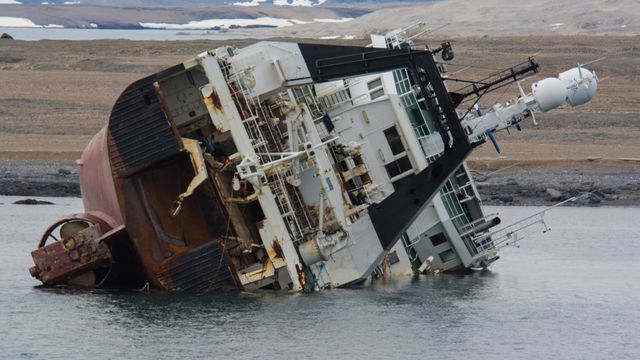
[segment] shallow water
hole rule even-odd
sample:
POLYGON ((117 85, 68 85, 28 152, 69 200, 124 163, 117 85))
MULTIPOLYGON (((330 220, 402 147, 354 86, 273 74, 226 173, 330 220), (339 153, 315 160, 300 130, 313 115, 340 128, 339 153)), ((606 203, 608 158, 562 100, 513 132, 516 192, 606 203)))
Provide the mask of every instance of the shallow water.
MULTIPOLYGON (((439 275, 413 280, 406 278, 359 289, 338 289, 307 295, 267 292, 235 294, 178 295, 123 292, 92 292, 43 290, 28 276, 27 269, 31 264, 30 253, 44 227, 60 215, 80 210, 80 199, 53 199, 57 206, 21 206, 9 204, 18 198, 0 197, 0 347, 0 358, 58 359, 77 358, 304 358, 333 359, 360 358, 555 359, 640 358, 640 221, 640 208, 560 208, 549 214, 546 221, 552 230, 522 242, 520 248, 508 247, 501 251, 501 257, 490 270, 466 275, 439 275)), ((516 207, 490 207, 489 211, 501 211, 504 225, 534 212, 538 208, 516 207)))
MULTIPOLYGON (((150 29, 139 30, 119 29, 84 29, 64 28, 60 29, 52 28, 10 28, 0 27, 0 33, 7 33, 17 40, 25 40, 29 41, 44 40, 88 40, 119 39, 138 40, 142 41, 151 40, 222 40, 248 38, 246 34, 241 34, 230 32, 221 33, 217 31, 195 30, 172 30, 150 29)), ((252 36, 252 38, 259 38, 259 36, 252 36)))

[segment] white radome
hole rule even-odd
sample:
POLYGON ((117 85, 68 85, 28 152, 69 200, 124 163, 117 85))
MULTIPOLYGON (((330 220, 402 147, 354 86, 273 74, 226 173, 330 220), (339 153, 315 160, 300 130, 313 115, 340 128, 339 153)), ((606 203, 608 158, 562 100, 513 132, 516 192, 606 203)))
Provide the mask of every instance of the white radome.
POLYGON ((558 78, 547 78, 532 84, 532 94, 536 101, 541 111, 546 112, 556 108, 565 103, 568 94, 566 84, 558 78))
POLYGON ((597 91, 597 84, 598 80, 596 74, 584 68, 580 68, 576 67, 559 74, 559 79, 567 86, 567 102, 573 107, 582 105, 588 103, 595 95, 597 91))

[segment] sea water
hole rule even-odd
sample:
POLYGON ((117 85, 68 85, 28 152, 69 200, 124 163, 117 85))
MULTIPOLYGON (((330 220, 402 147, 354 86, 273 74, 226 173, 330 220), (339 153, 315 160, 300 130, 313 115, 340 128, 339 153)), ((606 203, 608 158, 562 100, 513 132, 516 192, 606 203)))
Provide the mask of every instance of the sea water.
MULTIPOLYGON (((146 41, 147 40, 219 40, 240 39, 247 38, 247 34, 242 34, 231 32, 227 32, 200 30, 174 30, 152 29, 93 29, 59 28, 6 28, 0 27, 0 34, 7 33, 17 40, 35 41, 38 40, 91 40, 122 39, 146 41)), ((259 36, 250 36, 253 38, 262 38, 259 36)))
MULTIPOLYGON (((560 208, 548 213, 545 219, 551 231, 530 235, 516 247, 501 248, 500 259, 488 270, 463 275, 447 274, 381 281, 358 289, 335 289, 307 295, 268 291, 230 294, 184 294, 140 293, 133 291, 79 291, 42 289, 26 270, 32 265, 30 254, 45 227, 60 216, 81 210, 81 200, 71 198, 53 198, 54 205, 13 205, 14 197, 0 197, 0 358, 13 359, 249 359, 544 359, 639 359, 640 353, 640 208, 560 208)), ((489 207, 488 212, 500 212, 504 225, 536 212, 541 208, 521 207, 489 207)))

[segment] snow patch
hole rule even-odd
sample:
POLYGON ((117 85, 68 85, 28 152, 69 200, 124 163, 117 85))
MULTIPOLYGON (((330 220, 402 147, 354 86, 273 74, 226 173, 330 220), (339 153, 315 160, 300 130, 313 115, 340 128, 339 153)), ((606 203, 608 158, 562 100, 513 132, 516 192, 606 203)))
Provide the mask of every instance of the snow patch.
POLYGON ((333 40, 338 39, 351 40, 355 39, 355 35, 342 35, 344 36, 336 35, 332 35, 330 36, 324 36, 319 38, 319 39, 324 40, 333 40))
POLYGON ((311 0, 273 0, 273 5, 280 6, 296 6, 311 7, 320 5, 326 2, 326 0, 315 0, 317 1, 311 0))
POLYGON ((313 19, 313 22, 328 23, 336 23, 347 22, 353 20, 353 18, 349 18, 333 19, 324 19, 320 18, 318 19, 313 19))
MULTIPOLYGON (((269 17, 260 17, 253 19, 240 18, 230 19, 214 19, 191 21, 185 24, 164 23, 146 22, 141 22, 138 24, 144 28, 178 30, 186 30, 191 29, 200 30, 218 28, 243 27, 257 27, 261 26, 280 27, 287 27, 302 24, 307 24, 312 22, 327 23, 339 23, 353 20, 353 18, 329 19, 313 19, 313 21, 306 21, 294 19, 288 19, 269 17)), ((262 0, 252 0, 255 1, 264 1, 262 0)))
POLYGON ((26 18, 12 17, 0 17, 0 27, 21 27, 38 28, 42 27, 41 25, 37 25, 32 21, 26 18))
POLYGON ((22 4, 21 2, 14 0, 0 0, 0 4, 22 4))
POLYGON ((197 29, 211 29, 217 27, 223 27, 228 28, 234 26, 242 27, 255 26, 263 26, 286 27, 294 25, 295 23, 287 19, 268 17, 259 17, 261 18, 249 19, 214 19, 195 21, 191 21, 186 24, 156 23, 151 22, 139 23, 143 28, 166 29, 174 30, 197 29))
POLYGON ((259 4, 268 1, 266 0, 252 0, 250 1, 242 2, 238 2, 232 3, 232 5, 239 6, 252 7, 261 5, 259 4))
POLYGON ((26 18, 14 17, 0 17, 0 27, 9 27, 32 28, 64 28, 64 26, 62 25, 55 24, 39 25, 35 23, 31 20, 26 18))
POLYGON ((294 19, 290 19, 288 20, 294 24, 307 24, 311 22, 307 21, 306 21, 294 19))

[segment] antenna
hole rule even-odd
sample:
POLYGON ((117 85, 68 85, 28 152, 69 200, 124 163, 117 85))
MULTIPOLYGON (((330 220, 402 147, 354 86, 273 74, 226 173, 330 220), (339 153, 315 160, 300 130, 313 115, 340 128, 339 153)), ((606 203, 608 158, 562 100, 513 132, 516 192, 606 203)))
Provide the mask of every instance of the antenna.
POLYGON ((578 64, 579 67, 581 67, 589 65, 593 63, 601 61, 607 59, 606 55, 605 57, 603 57, 590 61, 586 63, 578 64))
POLYGON ((516 83, 519 90, 520 95, 523 99, 524 98, 527 96, 523 89, 521 85, 521 81, 522 80, 516 82, 516 83))
POLYGON ((579 63, 577 64, 578 66, 578 72, 580 80, 581 83, 584 78, 582 74, 582 67, 583 65, 579 63))
POLYGON ((453 72, 450 72, 449 74, 450 76, 467 70, 471 68, 471 66, 466 66, 453 72))
POLYGON ((584 63, 578 63, 578 68, 580 79, 580 81, 584 80, 583 76, 582 75, 582 69, 583 67, 603 60, 607 58, 606 56, 584 63))

